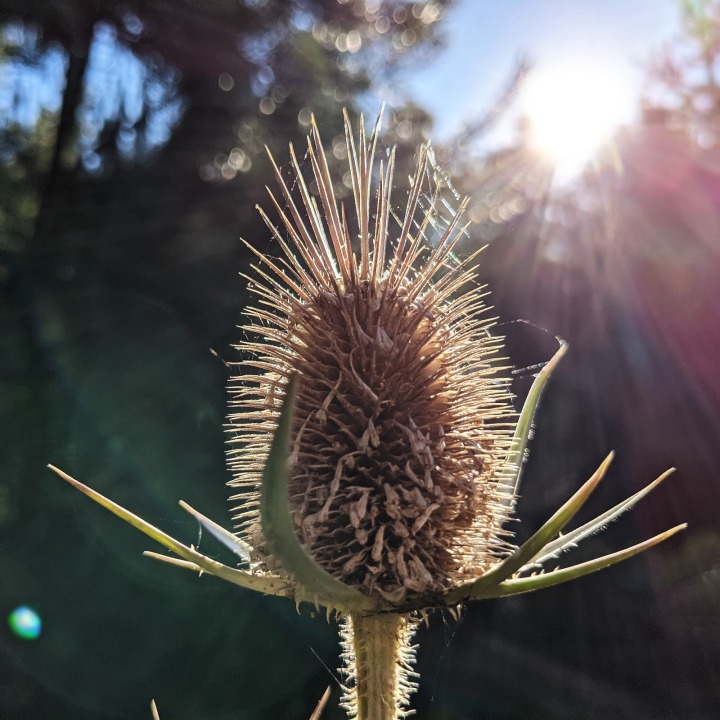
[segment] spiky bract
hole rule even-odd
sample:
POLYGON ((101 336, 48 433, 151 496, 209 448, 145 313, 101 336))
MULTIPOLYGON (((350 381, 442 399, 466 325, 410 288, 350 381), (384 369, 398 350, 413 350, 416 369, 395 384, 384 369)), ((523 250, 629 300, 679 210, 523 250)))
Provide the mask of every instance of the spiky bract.
POLYGON ((339 206, 316 125, 307 143, 313 179, 305 180, 291 146, 291 183, 272 161, 282 198, 269 194, 280 219, 279 228, 260 210, 281 249, 283 257, 274 260, 260 253, 254 289, 260 297, 260 306, 247 312, 255 339, 239 346, 250 355, 242 364, 245 370, 230 383, 234 404, 243 409, 230 416, 230 463, 241 503, 237 509, 238 532, 256 549, 258 568, 275 569, 264 551, 257 509, 258 484, 288 377, 300 374, 290 466, 290 501, 298 536, 316 562, 341 581, 390 604, 422 607, 449 587, 490 567, 504 546, 502 526, 509 506, 498 481, 506 471, 511 431, 508 389, 491 362, 499 343, 489 335, 482 289, 475 285, 471 262, 456 263, 452 251, 464 231, 459 222, 464 203, 438 228, 441 203, 430 169, 429 150, 422 147, 406 201, 398 213, 392 209, 390 190, 393 181, 394 153, 374 167, 377 126, 368 141, 361 121, 357 146, 346 116, 346 137, 354 204, 352 213, 339 206), (374 171, 377 175, 377 191, 370 190, 374 171))

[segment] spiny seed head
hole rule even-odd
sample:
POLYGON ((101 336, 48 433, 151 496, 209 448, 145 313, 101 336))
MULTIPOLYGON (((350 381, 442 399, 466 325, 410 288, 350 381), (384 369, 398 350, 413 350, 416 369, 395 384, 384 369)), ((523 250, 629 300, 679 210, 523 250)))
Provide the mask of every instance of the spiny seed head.
POLYGON ((287 182, 272 160, 281 197, 269 194, 280 220, 278 226, 260 211, 283 252, 276 260, 259 253, 258 280, 252 286, 260 298, 259 306, 247 312, 255 339, 238 346, 249 354, 242 373, 231 380, 232 404, 242 409, 230 416, 232 485, 238 488, 237 531, 255 547, 257 569, 281 570, 265 548, 258 516, 258 487, 288 378, 300 375, 290 460, 289 500, 298 537, 314 560, 335 577, 368 595, 396 605, 420 604, 488 568, 507 547, 502 528, 509 505, 498 483, 507 471, 512 426, 507 383, 490 363, 500 346, 488 333, 482 289, 472 284, 475 270, 468 262, 457 264, 451 251, 464 230, 458 223, 465 203, 438 229, 443 208, 430 168, 429 148, 421 148, 406 202, 396 213, 391 203, 394 152, 375 168, 374 159, 378 127, 367 140, 361 118, 357 146, 346 115, 346 136, 354 203, 352 210, 338 204, 316 125, 307 143, 313 178, 307 182, 291 147, 292 182, 287 182), (370 189, 375 173, 378 187, 370 189))

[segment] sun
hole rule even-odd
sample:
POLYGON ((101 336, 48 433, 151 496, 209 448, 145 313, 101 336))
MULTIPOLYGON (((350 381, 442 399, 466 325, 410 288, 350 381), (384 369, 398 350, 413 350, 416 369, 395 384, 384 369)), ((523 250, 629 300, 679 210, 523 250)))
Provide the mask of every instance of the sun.
POLYGON ((635 101, 627 73, 606 64, 592 64, 569 60, 560 65, 550 65, 533 70, 521 91, 520 109, 528 120, 532 145, 537 152, 549 159, 561 174, 575 175, 599 154, 610 141, 619 127, 632 119, 635 101))

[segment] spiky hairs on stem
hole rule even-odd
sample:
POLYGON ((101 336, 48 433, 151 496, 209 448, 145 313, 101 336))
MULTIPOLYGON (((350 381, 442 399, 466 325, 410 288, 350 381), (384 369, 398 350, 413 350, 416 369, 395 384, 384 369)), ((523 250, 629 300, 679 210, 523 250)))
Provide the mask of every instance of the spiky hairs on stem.
POLYGON ((359 718, 388 719, 394 720, 408 715, 407 708, 410 697, 417 687, 417 674, 412 669, 415 656, 415 647, 410 643, 419 621, 406 614, 388 613, 377 615, 356 614, 343 618, 341 628, 341 645, 344 663, 343 674, 347 685, 342 704, 351 719, 359 718))
POLYGON ((361 119, 357 144, 346 115, 345 129, 354 207, 348 210, 336 200, 328 164, 315 123, 307 144, 315 196, 290 146, 292 180, 289 184, 272 160, 281 198, 267 190, 280 220, 279 227, 259 210, 284 254, 277 260, 255 251, 260 260, 252 286, 260 299, 244 329, 258 338, 238 346, 251 356, 231 383, 232 403, 242 409, 230 416, 231 447, 229 460, 238 492, 237 529, 256 549, 259 566, 274 567, 264 550, 257 510, 258 484, 288 377, 300 374, 290 466, 291 509, 298 535, 315 561, 337 578, 371 596, 402 606, 441 593, 454 583, 493 564, 504 545, 501 532, 507 508, 497 480, 505 471, 511 432, 507 386, 490 363, 499 346, 488 334, 482 288, 472 284, 475 274, 469 261, 457 264, 451 251, 465 230, 460 224, 464 201, 433 240, 440 201, 429 172, 429 149, 421 147, 405 206, 396 213, 390 204, 395 151, 374 167, 378 125, 368 139, 361 119), (373 193, 370 182, 377 172, 377 189, 373 193))

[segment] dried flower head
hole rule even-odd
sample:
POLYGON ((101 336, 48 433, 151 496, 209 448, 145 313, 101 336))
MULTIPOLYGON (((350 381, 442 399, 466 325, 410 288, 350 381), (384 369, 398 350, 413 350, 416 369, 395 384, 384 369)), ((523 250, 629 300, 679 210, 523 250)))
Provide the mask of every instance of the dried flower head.
POLYGON ((451 251, 464 231, 459 222, 464 204, 443 219, 444 204, 429 172, 429 150, 422 147, 402 212, 392 209, 394 153, 375 170, 377 126, 368 141, 361 121, 357 146, 346 116, 347 151, 354 204, 349 210, 338 203, 316 125, 307 144, 313 177, 307 181, 291 148, 291 184, 272 161, 282 198, 269 194, 280 219, 278 227, 260 210, 283 254, 275 260, 257 252, 259 306, 247 312, 255 339, 240 346, 251 355, 230 387, 238 411, 230 416, 230 464, 234 473, 237 531, 233 534, 181 502, 198 522, 238 556, 245 569, 226 566, 175 539, 54 467, 59 476, 182 558, 145 554, 183 568, 215 575, 247 589, 313 602, 341 615, 343 654, 348 685, 344 703, 352 719, 391 720, 402 716, 413 687, 410 642, 419 611, 436 605, 453 608, 465 601, 518 594, 559 584, 624 560, 674 535, 684 524, 621 551, 570 567, 544 572, 542 567, 634 506, 672 471, 587 523, 561 534, 604 476, 613 455, 609 455, 590 479, 520 547, 511 547, 504 524, 513 511, 523 459, 535 409, 548 377, 566 350, 564 345, 538 375, 515 424, 505 378, 494 362, 500 346, 489 334, 482 289, 474 285, 473 257, 457 264, 451 251))
POLYGON ((331 575, 368 595, 399 604, 419 596, 421 606, 456 583, 490 567, 506 549, 501 530, 507 515, 506 490, 500 481, 507 473, 513 426, 506 380, 491 360, 498 352, 498 341, 489 334, 482 288, 472 284, 475 269, 470 265, 456 266, 451 250, 464 232, 459 222, 464 205, 440 222, 443 205, 429 169, 429 149, 421 148, 402 215, 392 212, 393 153, 380 168, 377 195, 371 195, 377 128, 367 143, 362 122, 357 148, 346 117, 346 139, 354 201, 354 216, 337 202, 319 133, 315 124, 307 148, 314 176, 306 180, 292 152, 292 181, 286 181, 273 161, 284 205, 271 194, 282 230, 260 211, 284 252, 280 260, 258 253, 260 282, 254 285, 263 305, 246 311, 252 322, 244 328, 258 338, 240 347, 252 355, 231 385, 235 404, 243 410, 229 418, 234 448, 230 455, 239 506, 240 531, 254 547, 263 546, 258 508, 261 477, 287 381, 299 374, 289 474, 290 509, 299 539, 315 561, 331 575), (318 202, 309 187, 317 187, 318 202))

